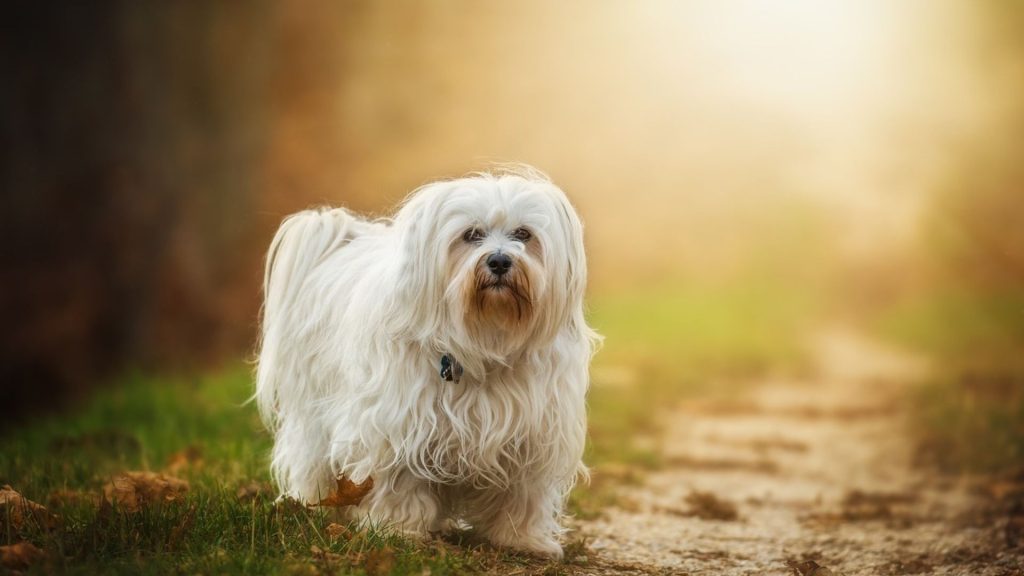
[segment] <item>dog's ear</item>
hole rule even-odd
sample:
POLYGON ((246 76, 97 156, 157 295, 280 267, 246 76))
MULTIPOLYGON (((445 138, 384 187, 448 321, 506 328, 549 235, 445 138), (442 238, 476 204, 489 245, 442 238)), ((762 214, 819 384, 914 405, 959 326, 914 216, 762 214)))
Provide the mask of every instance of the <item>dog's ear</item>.
POLYGON ((584 241, 583 225, 577 213, 563 192, 559 191, 561 212, 563 217, 570 257, 570 267, 567 274, 568 290, 568 320, 570 327, 582 341, 585 341, 588 349, 594 352, 600 345, 603 338, 588 325, 585 318, 584 298, 586 290, 588 272, 584 241))
POLYGON ((445 270, 448 247, 444 239, 446 235, 440 215, 445 192, 446 181, 428 185, 414 191, 403 204, 395 218, 394 225, 397 233, 396 258, 393 281, 395 288, 385 317, 391 332, 403 334, 418 340, 425 340, 437 334, 440 328, 444 311, 445 270))
POLYGON ((558 224, 550 231, 554 235, 559 235, 548 247, 549 266, 560 286, 551 291, 552 304, 551 329, 556 330, 566 326, 579 338, 594 341, 597 337, 585 322, 583 302, 587 283, 587 265, 583 234, 583 225, 575 210, 564 193, 552 184, 549 190, 554 212, 554 217, 558 224))
POLYGON ((556 203, 559 213, 565 238, 566 254, 567 259, 565 277, 566 275, 568 304, 572 308, 581 307, 587 283, 587 266, 583 235, 583 224, 564 193, 559 190, 556 194, 556 203))

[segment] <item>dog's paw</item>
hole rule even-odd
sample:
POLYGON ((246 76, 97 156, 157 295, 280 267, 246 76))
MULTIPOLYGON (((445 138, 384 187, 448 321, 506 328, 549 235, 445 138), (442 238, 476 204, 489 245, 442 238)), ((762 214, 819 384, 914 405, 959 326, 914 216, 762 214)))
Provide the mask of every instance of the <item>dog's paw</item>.
POLYGON ((527 552, 545 558, 556 560, 562 560, 564 556, 563 547, 554 539, 539 539, 527 541, 523 543, 522 549, 527 552))
POLYGON ((460 525, 458 521, 450 518, 436 520, 430 527, 429 532, 433 535, 442 535, 454 532, 460 529, 460 525))
POLYGON ((502 547, 511 549, 548 559, 561 560, 564 555, 563 549, 557 540, 551 537, 510 537, 499 541, 492 539, 492 543, 502 547))

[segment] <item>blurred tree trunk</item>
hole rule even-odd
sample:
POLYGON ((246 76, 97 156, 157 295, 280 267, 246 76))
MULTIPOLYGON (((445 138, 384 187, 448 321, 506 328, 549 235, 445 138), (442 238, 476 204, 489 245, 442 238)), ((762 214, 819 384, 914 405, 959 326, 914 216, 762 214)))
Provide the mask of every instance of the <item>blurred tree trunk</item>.
POLYGON ((227 348, 237 349, 249 343, 258 296, 252 257, 237 257, 251 252, 256 167, 263 156, 271 37, 270 3, 155 3, 125 2, 23 4, 5 11, 0 56, 5 88, 0 89, 0 241, 4 260, 0 272, 0 310, 5 328, 0 335, 0 376, 6 416, 23 414, 28 406, 49 405, 78 395, 84 387, 112 369, 132 365, 177 366, 214 359, 227 348))

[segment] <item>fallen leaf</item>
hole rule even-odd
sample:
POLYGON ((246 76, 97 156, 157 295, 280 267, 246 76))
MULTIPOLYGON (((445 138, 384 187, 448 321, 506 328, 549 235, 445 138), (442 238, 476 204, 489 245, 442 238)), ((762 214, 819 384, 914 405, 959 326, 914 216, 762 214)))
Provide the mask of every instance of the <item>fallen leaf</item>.
POLYGON ((733 521, 738 519, 739 515, 736 507, 733 503, 722 500, 712 493, 708 492, 693 491, 687 496, 686 501, 690 506, 688 514, 705 520, 714 520, 733 521))
POLYGON ((731 471, 736 470, 758 472, 769 474, 778 473, 779 465, 773 461, 765 459, 721 458, 699 458, 683 455, 678 455, 665 460, 668 466, 709 471, 731 471))
POLYGON ((587 542, 585 536, 568 541, 563 547, 564 557, 567 563, 581 565, 585 565, 589 562, 587 542))
POLYGON ((14 528, 21 528, 29 519, 33 519, 44 527, 52 527, 58 519, 43 506, 25 498, 8 485, 4 485, 0 490, 0 519, 8 520, 14 528))
POLYGON ((178 546, 184 537, 191 529, 194 523, 196 511, 195 505, 192 505, 184 515, 180 523, 172 529, 171 533, 168 540, 168 548, 173 550, 178 546))
POLYGON ((336 523, 331 523, 326 527, 326 531, 332 541, 343 538, 347 538, 351 535, 351 531, 346 526, 336 523))
POLYGON ((367 573, 372 576, 379 576, 385 574, 389 574, 395 566, 396 562, 395 551, 389 547, 385 547, 377 550, 371 550, 366 553, 365 559, 363 567, 367 573))
POLYGON ((45 553, 40 549, 31 543, 26 541, 22 541, 11 545, 4 546, 0 546, 0 566, 10 569, 22 569, 26 568, 45 557, 45 553))
POLYGON ((202 450, 199 446, 191 445, 183 450, 176 452, 169 457, 165 471, 170 474, 177 474, 186 469, 191 468, 197 468, 201 467, 203 463, 202 456, 202 450))
POLYGON ((59 508, 83 505, 87 504, 93 506, 98 505, 101 498, 94 493, 76 490, 59 489, 51 492, 48 497, 48 504, 54 508, 59 508))
POLYGON ((264 497, 272 492, 271 486, 262 482, 252 481, 239 487, 236 493, 236 497, 243 502, 247 502, 264 497))
POLYGON ((325 562, 327 564, 337 564, 344 558, 339 554, 325 551, 316 545, 311 545, 310 550, 313 557, 317 560, 325 562))
POLYGON ((834 573, 829 569, 818 564, 812 560, 798 563, 794 561, 787 561, 787 565, 792 569, 793 569, 797 576, 834 576, 834 573))
POLYGON ((1024 515, 1014 515, 1009 518, 1004 529, 1004 535, 1006 544, 1009 548, 1016 549, 1024 547, 1024 515))
POLYGON ((286 496, 277 500, 273 504, 273 512, 277 515, 295 515, 308 512, 308 509, 304 504, 295 499, 286 496))
POLYGON ((343 475, 337 477, 336 482, 337 486, 336 490, 330 493, 327 498, 322 499, 318 505, 320 506, 341 507, 358 505, 362 500, 373 488, 373 480, 371 476, 359 484, 355 484, 345 476, 343 475))
POLYGON ((170 502, 178 499, 189 490, 189 485, 186 481, 159 473, 141 471, 123 472, 115 477, 104 488, 104 495, 107 500, 115 504, 122 510, 135 513, 145 506, 170 502))
POLYGON ((906 493, 869 492, 858 490, 851 490, 846 495, 844 499, 844 505, 852 506, 867 505, 879 505, 910 504, 916 502, 918 498, 915 494, 906 493))
POLYGON ((889 563, 885 568, 888 574, 911 575, 932 573, 934 568, 925 555, 921 555, 915 558, 900 558, 889 563))
POLYGON ((641 476, 635 466, 622 465, 616 464, 605 464, 591 471, 591 484, 600 486, 608 482, 626 484, 636 484, 641 480, 641 476))

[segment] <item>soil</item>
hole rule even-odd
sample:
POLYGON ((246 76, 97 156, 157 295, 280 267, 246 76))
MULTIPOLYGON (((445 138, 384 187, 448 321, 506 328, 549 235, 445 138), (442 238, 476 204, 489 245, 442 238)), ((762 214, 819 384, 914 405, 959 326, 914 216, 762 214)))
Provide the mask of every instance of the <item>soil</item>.
POLYGON ((814 376, 798 379, 766 379, 746 389, 741 398, 681 405, 667 416, 659 446, 665 466, 644 476, 638 485, 618 487, 617 504, 594 520, 576 521, 575 528, 588 547, 579 572, 609 574, 824 575, 968 574, 975 576, 1024 574, 1024 550, 1014 528, 1024 520, 1009 513, 986 487, 1005 485, 986 478, 943 475, 915 464, 915 444, 908 420, 908 389, 928 366, 847 332, 833 331, 818 338, 814 376))

